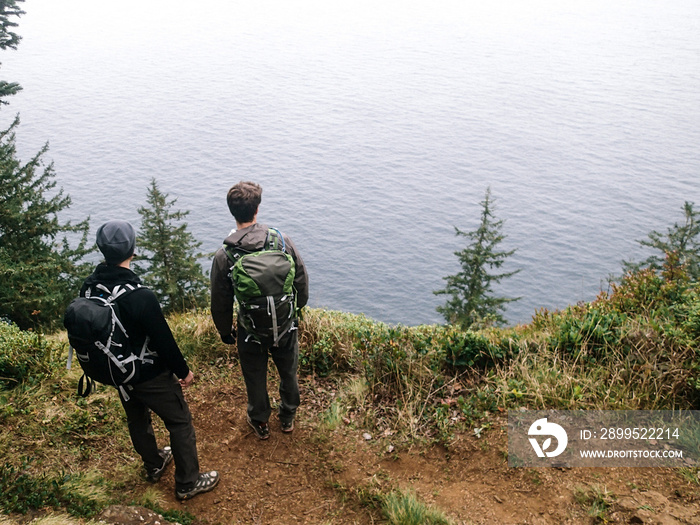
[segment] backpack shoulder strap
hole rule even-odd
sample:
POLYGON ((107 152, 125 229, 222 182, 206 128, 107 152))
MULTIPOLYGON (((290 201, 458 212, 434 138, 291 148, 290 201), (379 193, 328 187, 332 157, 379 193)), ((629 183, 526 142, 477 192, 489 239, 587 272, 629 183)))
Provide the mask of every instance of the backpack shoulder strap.
MULTIPOLYGON (((119 298, 121 298, 131 292, 146 287, 141 284, 132 284, 128 283, 123 285, 116 285, 111 289, 103 284, 99 283, 93 287, 97 290, 106 293, 106 300, 112 302, 119 298)), ((94 297, 93 288, 88 286, 84 293, 84 297, 89 298, 94 297)))
POLYGON ((122 298, 130 293, 139 289, 146 288, 140 284, 130 284, 128 283, 124 285, 116 285, 112 290, 110 294, 110 300, 115 301, 118 299, 122 298))
POLYGON ((264 249, 268 250, 272 250, 281 251, 286 253, 286 247, 283 235, 277 228, 272 228, 272 227, 268 229, 266 239, 264 245, 264 249))
POLYGON ((242 255, 240 251, 228 245, 224 244, 223 243, 222 248, 225 254, 231 263, 231 264, 235 264, 242 255))
POLYGON ((133 292, 144 287, 139 284, 135 285, 127 284, 122 286, 118 285, 113 288, 111 294, 107 299, 111 306, 114 313, 114 322, 119 325, 121 331, 125 334, 127 338, 129 337, 125 328, 122 323, 119 306, 117 300, 123 298, 133 292))

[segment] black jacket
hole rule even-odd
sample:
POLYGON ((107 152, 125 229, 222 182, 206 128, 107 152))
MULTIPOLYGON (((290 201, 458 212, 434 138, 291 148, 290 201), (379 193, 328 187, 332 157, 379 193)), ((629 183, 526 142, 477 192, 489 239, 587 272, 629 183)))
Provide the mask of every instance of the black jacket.
MULTIPOLYGON (((117 300, 121 320, 127 333, 135 348, 141 348, 146 337, 150 338, 148 348, 158 354, 152 365, 145 365, 141 368, 139 382, 149 380, 166 371, 171 371, 180 379, 186 378, 189 373, 189 368, 175 340, 162 312, 159 302, 154 293, 149 288, 140 288, 117 300)), ((111 290, 114 286, 127 284, 136 285, 141 284, 139 277, 129 269, 100 263, 84 282, 80 292, 83 297, 89 287, 92 295, 105 294, 95 287, 100 283, 111 290)))
MULTIPOLYGON (((225 336, 231 334, 233 318, 234 291, 230 275, 231 264, 224 250, 220 248, 216 253, 213 260, 210 276, 211 282, 211 312, 214 323, 220 335, 225 336)), ((256 223, 243 229, 234 231, 224 240, 224 244, 236 247, 250 252, 262 250, 268 231, 268 226, 256 223)), ((291 256, 295 264, 295 272, 294 287, 296 291, 297 308, 301 308, 307 304, 309 296, 308 277, 304 263, 296 248, 290 238, 283 234, 286 252, 291 256)))

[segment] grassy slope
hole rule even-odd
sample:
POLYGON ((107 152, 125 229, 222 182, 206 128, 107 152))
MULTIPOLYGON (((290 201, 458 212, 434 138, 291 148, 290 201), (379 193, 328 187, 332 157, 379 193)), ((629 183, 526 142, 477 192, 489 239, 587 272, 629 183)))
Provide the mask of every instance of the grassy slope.
MULTIPOLYGON (((449 448, 455 436, 478 427, 488 432, 488 414, 513 408, 610 409, 697 409, 699 386, 697 344, 700 337, 700 300, 697 286, 687 284, 682 275, 641 273, 629 277, 592 303, 571 307, 561 312, 537 312, 529 325, 471 332, 443 326, 393 327, 363 317, 324 310, 307 310, 300 329, 300 372, 303 377, 321 377, 333 385, 334 395, 327 398, 317 422, 319 432, 347 423, 372 433, 391 428, 395 447, 425 447, 437 443, 449 448)), ((0 497, 3 512, 24 512, 36 508, 57 508, 77 516, 91 517, 109 503, 141 503, 157 509, 160 504, 152 492, 123 490, 139 477, 117 398, 103 390, 86 400, 77 400, 74 394, 79 372, 65 370, 66 342, 62 334, 44 338, 3 325, 0 329, 2 388, 0 392, 0 483, 14 488, 0 497)), ((192 367, 210 384, 228 380, 235 363, 235 348, 221 344, 206 311, 171 316, 170 323, 192 367)), ((414 505, 405 494, 392 491, 374 496, 389 521, 392 505, 414 505)))

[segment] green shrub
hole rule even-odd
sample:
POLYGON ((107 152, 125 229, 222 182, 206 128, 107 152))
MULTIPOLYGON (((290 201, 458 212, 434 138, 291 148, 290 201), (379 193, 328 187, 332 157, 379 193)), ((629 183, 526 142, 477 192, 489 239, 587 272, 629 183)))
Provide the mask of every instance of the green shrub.
POLYGON ((627 318, 626 314, 615 312, 605 312, 600 309, 585 306, 567 309, 557 317, 556 328, 549 341, 550 345, 566 354, 577 356, 584 354, 588 359, 595 360, 605 357, 611 347, 621 347, 621 328, 625 325, 627 318))
POLYGON ((700 340, 700 288, 696 287, 688 290, 684 297, 685 300, 681 303, 675 305, 674 311, 678 319, 683 331, 687 334, 690 343, 697 347, 697 344, 700 340))
POLYGON ((562 311, 550 312, 544 309, 536 312, 530 325, 509 330, 514 337, 501 330, 499 347, 504 347, 505 338, 510 337, 514 347, 493 375, 500 403, 507 405, 570 409, 583 408, 612 409, 676 409, 696 406, 700 385, 700 365, 697 350, 700 333, 700 302, 698 298, 698 285, 689 282, 682 267, 670 265, 659 272, 645 270, 625 275, 620 282, 611 284, 611 293, 601 293, 595 301, 568 307, 562 311))
POLYGON ((469 331, 450 330, 446 332, 444 339, 445 359, 445 363, 449 371, 462 371, 466 369, 475 367, 483 369, 504 358, 505 354, 502 348, 491 344, 489 340, 475 332, 469 331))
POLYGON ((16 325, 0 322, 0 347, 2 351, 0 355, 0 389, 5 390, 10 389, 21 383, 35 384, 45 377, 51 375, 54 370, 60 367, 60 350, 55 343, 51 344, 45 338, 34 332, 20 330, 16 325))
POLYGON ((362 369, 374 399, 388 399, 405 398, 406 394, 417 395, 424 391, 428 384, 443 381, 438 372, 441 367, 440 356, 432 346, 430 350, 423 348, 421 352, 416 351, 414 344, 413 330, 402 326, 393 327, 377 323, 373 328, 367 328, 358 333, 354 347, 361 357, 362 369))
POLYGON ((510 355, 513 345, 513 337, 501 339, 497 335, 494 342, 477 332, 465 331, 453 326, 425 325, 409 327, 400 325, 392 326, 355 315, 323 310, 307 310, 300 326, 300 371, 325 376, 335 373, 366 373, 369 383, 377 383, 393 378, 410 363, 421 362, 421 366, 426 366, 436 374, 462 372, 469 368, 486 368, 510 355))
POLYGON ((632 273, 625 274, 618 283, 611 283, 611 294, 601 294, 593 305, 609 312, 615 312, 645 319, 654 324, 666 329, 678 325, 682 320, 688 304, 697 303, 698 299, 697 295, 698 283, 691 282, 684 267, 674 264, 674 257, 669 257, 661 271, 657 272, 651 269, 647 269, 632 273))
POLYGON ((321 377, 326 377, 330 375, 334 368, 337 368, 337 361, 334 357, 335 342, 331 335, 324 335, 321 339, 315 342, 310 348, 306 348, 300 355, 300 369, 304 372, 321 377))
POLYGON ((372 321, 364 316, 320 309, 314 309, 304 308, 299 328, 299 344, 300 348, 299 365, 301 373, 325 377, 334 373, 353 373, 359 371, 361 367, 358 356, 354 350, 354 342, 358 334, 366 330, 372 330, 374 326, 382 324, 372 321))
POLYGON ((97 514, 104 507, 104 502, 86 496, 74 489, 77 476, 69 475, 59 475, 54 477, 44 474, 37 476, 30 475, 24 468, 19 470, 10 465, 0 466, 0 483, 3 489, 0 493, 0 508, 6 513, 16 513, 25 514, 30 511, 49 507, 55 509, 64 508, 73 516, 91 517, 97 514))

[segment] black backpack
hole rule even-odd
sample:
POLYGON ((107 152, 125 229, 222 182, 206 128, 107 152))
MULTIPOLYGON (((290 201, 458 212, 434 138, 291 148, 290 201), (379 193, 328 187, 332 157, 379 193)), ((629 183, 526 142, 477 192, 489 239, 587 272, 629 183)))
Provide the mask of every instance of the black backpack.
POLYGON ((293 258, 287 252, 283 235, 277 229, 269 228, 262 250, 251 252, 230 246, 224 245, 224 250, 231 263, 230 274, 234 289, 235 296, 239 304, 239 319, 248 334, 248 338, 259 343, 275 346, 289 332, 296 329, 296 298, 293 283, 295 276, 295 264, 293 258))
POLYGON ((100 295, 94 295, 89 288, 85 295, 74 299, 67 308, 64 317, 64 325, 67 330, 70 347, 68 365, 70 370, 74 350, 84 374, 79 383, 78 394, 85 398, 92 391, 92 380, 119 388, 125 400, 129 399, 125 386, 138 381, 140 369, 143 364, 152 364, 155 353, 148 349, 148 337, 140 349, 135 351, 120 319, 117 300, 142 287, 138 285, 117 285, 112 290, 99 283, 96 287, 100 295))

